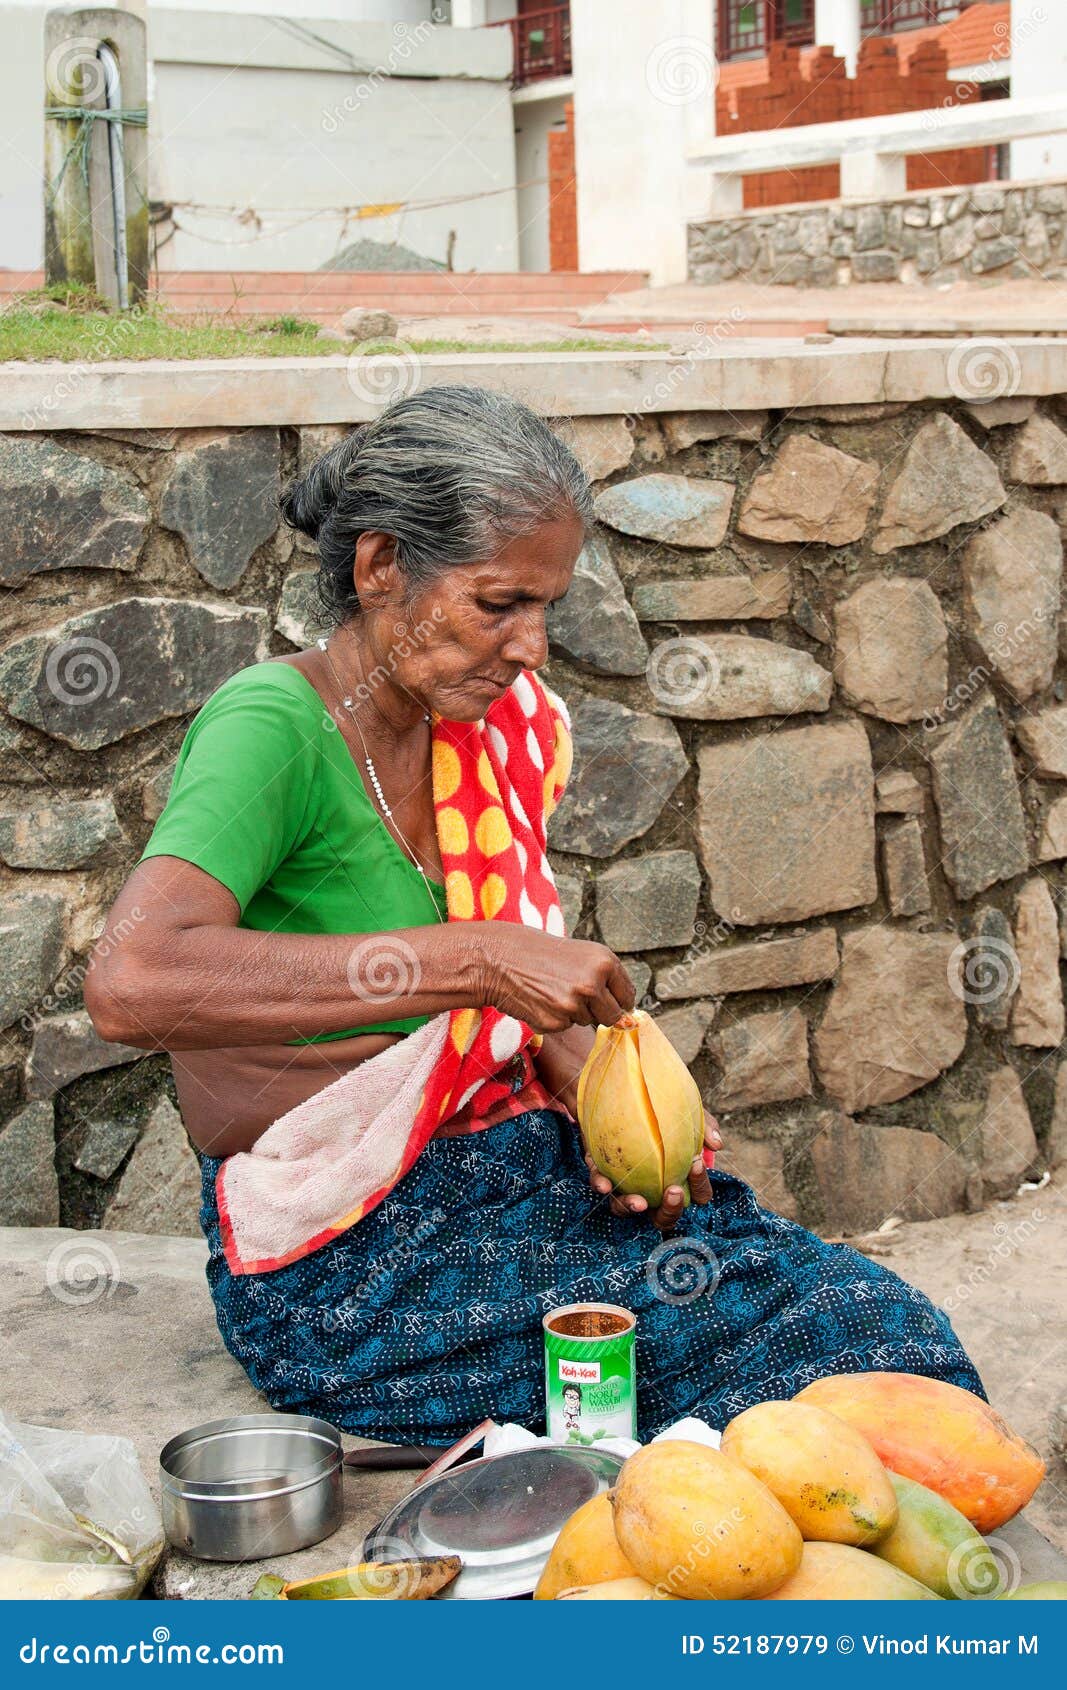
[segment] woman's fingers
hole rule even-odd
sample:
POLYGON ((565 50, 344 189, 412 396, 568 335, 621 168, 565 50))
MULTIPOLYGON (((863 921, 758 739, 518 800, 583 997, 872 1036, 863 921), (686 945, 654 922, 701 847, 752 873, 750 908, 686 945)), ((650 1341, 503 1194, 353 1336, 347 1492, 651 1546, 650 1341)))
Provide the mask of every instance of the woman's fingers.
POLYGON ((662 1232, 668 1232, 672 1230, 683 1212, 685 1204, 685 1198, 682 1186, 672 1185, 665 1190, 660 1204, 653 1217, 654 1225, 662 1232))
POLYGON ((704 1164, 703 1157, 697 1157, 692 1164, 688 1177, 688 1183, 691 1201, 698 1206, 703 1206, 711 1201, 712 1191, 707 1169, 704 1164))
POLYGON ((716 1151, 722 1148, 723 1142, 717 1119, 705 1110, 704 1119, 705 1124, 704 1137, 704 1143, 707 1148, 716 1151))

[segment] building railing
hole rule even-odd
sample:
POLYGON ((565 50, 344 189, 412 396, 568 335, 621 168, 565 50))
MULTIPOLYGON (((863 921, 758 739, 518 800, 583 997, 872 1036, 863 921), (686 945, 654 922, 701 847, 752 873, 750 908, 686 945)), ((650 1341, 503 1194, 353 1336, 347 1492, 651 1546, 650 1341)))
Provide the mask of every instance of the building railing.
POLYGON ((688 213, 691 220, 737 215, 743 208, 743 178, 747 175, 839 163, 842 199, 892 199, 906 192, 906 157, 999 144, 1025 138, 1067 133, 1067 102, 1060 96, 1039 95, 935 108, 924 111, 769 130, 706 140, 687 153, 690 175, 688 213))
POLYGON ((513 87, 520 87, 536 81, 571 75, 572 70, 570 10, 568 3, 495 22, 487 27, 510 28, 513 40, 513 87))
POLYGON ((971 4, 984 3, 984 0, 860 0, 860 14, 861 32, 865 35, 884 35, 923 26, 933 26, 950 21, 971 4))
POLYGON ((765 53, 772 42, 780 40, 793 45, 812 45, 815 40, 815 0, 718 0, 718 56, 721 61, 765 53))

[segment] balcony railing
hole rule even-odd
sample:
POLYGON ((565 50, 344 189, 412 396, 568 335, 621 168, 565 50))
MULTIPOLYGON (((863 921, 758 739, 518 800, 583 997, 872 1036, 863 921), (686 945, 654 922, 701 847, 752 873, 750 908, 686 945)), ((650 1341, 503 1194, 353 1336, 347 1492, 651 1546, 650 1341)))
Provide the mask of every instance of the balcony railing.
POLYGON ((794 45, 812 45, 815 39, 814 0, 718 0, 718 57, 723 61, 750 55, 765 54, 771 42, 781 40, 794 45))
POLYGON ((860 0, 861 31, 866 35, 882 35, 924 26, 931 26, 950 21, 970 5, 984 3, 984 0, 860 0))
POLYGON ((514 49, 512 83, 515 88, 537 81, 571 75, 572 69, 570 16, 568 3, 496 22, 488 27, 505 27, 511 30, 514 49))

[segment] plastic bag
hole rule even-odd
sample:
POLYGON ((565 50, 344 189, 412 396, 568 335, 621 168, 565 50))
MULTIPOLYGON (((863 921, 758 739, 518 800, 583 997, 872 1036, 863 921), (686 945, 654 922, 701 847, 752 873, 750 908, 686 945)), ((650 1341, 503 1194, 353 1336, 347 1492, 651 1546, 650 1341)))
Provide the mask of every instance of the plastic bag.
POLYGON ((162 1521, 129 1439, 39 1427, 8 1420, 0 1413, 0 1598, 116 1600, 135 1598, 144 1587, 163 1549, 162 1521))

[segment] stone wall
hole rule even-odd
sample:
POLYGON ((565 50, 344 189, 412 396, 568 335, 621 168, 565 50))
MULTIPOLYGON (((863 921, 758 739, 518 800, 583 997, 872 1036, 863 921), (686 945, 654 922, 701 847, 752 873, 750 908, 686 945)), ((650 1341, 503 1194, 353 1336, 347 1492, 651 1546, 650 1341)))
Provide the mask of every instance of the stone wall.
POLYGON ((1067 270, 1067 183, 985 184, 975 187, 906 194, 897 199, 856 204, 836 200, 750 212, 731 218, 690 223, 688 232, 689 278, 710 285, 739 278, 764 283, 825 287, 860 282, 904 281, 940 286, 966 278, 1061 277, 1067 270))
MULTIPOLYGON (((1003 395, 989 402, 857 403, 768 412, 669 411, 561 422, 595 482, 600 525, 552 622, 549 678, 572 706, 577 750, 575 780, 552 825, 552 850, 571 931, 612 944, 693 1069, 725 1128, 724 1166, 744 1173, 770 1203, 832 1234, 868 1230, 892 1215, 925 1218, 1003 1196, 1067 1154, 1067 1089, 1059 928, 1067 854, 1067 678, 1058 629, 1067 446, 1060 401, 1003 395)), ((99 1043, 80 1004, 83 965, 94 934, 164 804, 171 767, 190 715, 230 671, 307 640, 313 558, 276 525, 278 485, 343 431, 334 427, 0 434, 0 478, 9 515, 1 551, 6 633, 0 668, 0 1132, 0 1223, 104 1223, 136 1229, 194 1231, 196 1167, 174 1108, 166 1058, 99 1043)))

